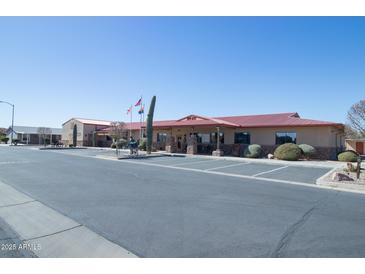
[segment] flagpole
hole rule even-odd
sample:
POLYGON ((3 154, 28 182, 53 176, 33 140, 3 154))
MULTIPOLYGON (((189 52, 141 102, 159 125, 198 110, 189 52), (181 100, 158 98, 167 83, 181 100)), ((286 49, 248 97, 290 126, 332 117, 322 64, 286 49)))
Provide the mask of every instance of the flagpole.
MULTIPOLYGON (((143 104, 142 120, 144 124, 145 121, 145 104, 143 104)), ((142 138, 143 136, 143 129, 142 131, 142 138)))
MULTIPOLYGON (((140 116, 140 138, 141 140, 143 136, 142 135, 142 113, 139 112, 140 116)), ((142 95, 141 94, 141 99, 140 110, 142 105, 143 99, 142 95)))
POLYGON ((130 123, 130 137, 132 137, 132 117, 133 109, 133 105, 131 105, 131 109, 130 113, 131 117, 129 118, 131 118, 130 123))

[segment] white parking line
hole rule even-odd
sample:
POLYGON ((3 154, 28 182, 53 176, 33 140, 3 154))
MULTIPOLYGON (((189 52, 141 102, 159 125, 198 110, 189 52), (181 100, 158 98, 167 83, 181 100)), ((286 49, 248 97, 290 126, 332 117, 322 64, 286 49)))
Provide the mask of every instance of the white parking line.
POLYGON ((201 161, 196 161, 188 162, 180 163, 172 165, 170 166, 178 166, 183 165, 196 164, 208 162, 218 161, 216 160, 203 160, 201 161))
POLYGON ((209 171, 221 169, 232 167, 243 165, 246 165, 251 163, 237 163, 239 164, 235 164, 223 166, 207 169, 204 170, 209 171))
POLYGON ((3 162, 0 162, 0 165, 7 165, 18 164, 22 164, 31 163, 28 161, 7 161, 3 162))
POLYGON ((253 175, 251 176, 254 177, 255 177, 266 174, 276 171, 290 167, 288 166, 284 166, 279 168, 278 168, 263 172, 253 175))

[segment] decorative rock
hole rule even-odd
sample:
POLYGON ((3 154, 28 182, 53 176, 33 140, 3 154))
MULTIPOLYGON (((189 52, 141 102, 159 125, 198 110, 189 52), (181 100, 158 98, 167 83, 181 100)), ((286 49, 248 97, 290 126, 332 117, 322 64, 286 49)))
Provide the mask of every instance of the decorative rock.
POLYGON ((355 172, 356 170, 356 169, 352 163, 350 162, 348 162, 347 165, 347 170, 351 172, 355 172))
POLYGON ((224 151, 222 150, 216 150, 212 152, 212 156, 215 156, 220 157, 224 155, 224 151))
POLYGON ((335 172, 332 176, 332 180, 336 182, 345 181, 354 181, 354 179, 353 179, 349 176, 345 174, 337 172, 335 172))
POLYGON ((272 154, 268 154, 267 157, 269 159, 274 159, 274 155, 272 154))

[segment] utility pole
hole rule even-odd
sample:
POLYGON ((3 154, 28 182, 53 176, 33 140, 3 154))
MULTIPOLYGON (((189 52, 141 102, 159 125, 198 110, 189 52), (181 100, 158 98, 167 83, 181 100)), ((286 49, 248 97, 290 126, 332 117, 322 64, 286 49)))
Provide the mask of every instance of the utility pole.
POLYGON ((14 126, 14 114, 15 110, 14 112, 15 107, 14 104, 12 104, 8 102, 4 101, 0 101, 0 103, 4 103, 10 105, 12 108, 12 121, 11 130, 12 130, 11 135, 11 139, 10 146, 13 142, 14 126))

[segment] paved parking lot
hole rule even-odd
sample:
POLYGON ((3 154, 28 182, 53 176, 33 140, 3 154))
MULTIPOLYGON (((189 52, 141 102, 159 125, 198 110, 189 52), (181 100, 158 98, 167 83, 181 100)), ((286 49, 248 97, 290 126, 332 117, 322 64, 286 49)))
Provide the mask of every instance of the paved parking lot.
MULTIPOLYGON (((153 157, 141 157, 134 159, 128 158, 128 151, 119 150, 119 157, 127 157, 120 162, 126 161, 141 164, 152 165, 157 167, 172 168, 185 170, 210 172, 216 174, 236 176, 249 177, 260 179, 271 179, 279 181, 296 182, 300 183, 315 184, 316 180, 331 170, 331 168, 321 167, 294 166, 289 162, 285 164, 272 163, 272 164, 247 161, 243 159, 232 158, 232 160, 211 158, 207 157, 191 156, 160 156, 156 155, 153 157)), ((104 149, 81 149, 77 150, 61 150, 56 152, 71 155, 89 157, 116 157, 116 150, 104 149)))
POLYGON ((172 157, 166 156, 164 157, 156 157, 127 160, 128 161, 134 161, 140 163, 151 164, 160 167, 166 167, 177 168, 187 170, 196 170, 229 175, 233 175, 257 178, 262 178, 286 181, 291 182, 298 182, 302 183, 315 184, 316 180, 331 170, 330 168, 318 167, 307 167, 278 164, 256 163, 256 162, 221 159, 213 159, 198 157, 172 157))
MULTIPOLYGON (((142 157, 134 159, 128 158, 128 151, 119 150, 119 157, 127 157, 122 161, 134 162, 137 164, 153 165, 157 167, 172 168, 185 170, 210 172, 216 174, 258 178, 271 179, 279 181, 296 182, 300 183, 315 184, 316 180, 331 170, 331 168, 323 167, 292 166, 289 161, 287 165, 275 163, 270 164, 266 163, 259 163, 232 158, 232 160, 211 158, 207 157, 191 156, 166 156, 142 157)), ((116 157, 116 150, 104 149, 96 149, 65 150, 57 151, 65 154, 89 157, 116 157)))

